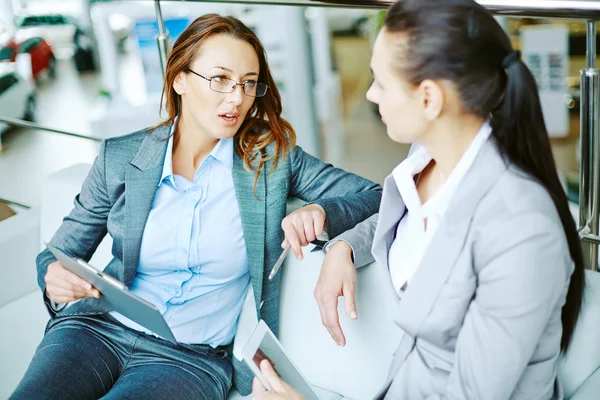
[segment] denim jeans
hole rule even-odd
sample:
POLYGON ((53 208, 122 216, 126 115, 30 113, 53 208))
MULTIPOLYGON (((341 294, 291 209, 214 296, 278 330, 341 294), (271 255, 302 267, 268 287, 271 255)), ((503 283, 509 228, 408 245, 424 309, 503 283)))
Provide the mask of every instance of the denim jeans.
POLYGON ((11 399, 71 399, 75 400, 94 399, 204 399, 211 400, 226 399, 232 383, 232 366, 230 356, 222 347, 214 349, 208 345, 179 344, 175 345, 165 340, 130 329, 108 316, 95 315, 91 316, 74 316, 58 318, 50 322, 43 340, 38 347, 29 367, 11 399))

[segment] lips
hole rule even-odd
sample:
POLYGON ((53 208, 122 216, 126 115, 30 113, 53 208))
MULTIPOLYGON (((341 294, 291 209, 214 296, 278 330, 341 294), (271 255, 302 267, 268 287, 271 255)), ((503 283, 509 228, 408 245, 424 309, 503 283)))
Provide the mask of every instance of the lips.
POLYGON ((219 118, 222 120, 225 125, 229 127, 234 126, 236 125, 239 119, 240 114, 236 111, 231 111, 233 112, 228 112, 219 114, 219 118))

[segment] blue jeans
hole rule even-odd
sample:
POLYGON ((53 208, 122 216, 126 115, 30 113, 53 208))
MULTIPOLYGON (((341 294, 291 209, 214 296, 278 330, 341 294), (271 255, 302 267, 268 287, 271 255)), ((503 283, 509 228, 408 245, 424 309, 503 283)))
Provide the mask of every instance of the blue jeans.
POLYGON ((130 329, 108 316, 95 315, 58 318, 50 322, 43 340, 38 347, 29 367, 11 399, 71 399, 75 400, 94 399, 205 399, 209 400, 226 399, 232 383, 232 366, 230 357, 224 348, 213 349, 210 345, 173 344, 165 340, 130 329))

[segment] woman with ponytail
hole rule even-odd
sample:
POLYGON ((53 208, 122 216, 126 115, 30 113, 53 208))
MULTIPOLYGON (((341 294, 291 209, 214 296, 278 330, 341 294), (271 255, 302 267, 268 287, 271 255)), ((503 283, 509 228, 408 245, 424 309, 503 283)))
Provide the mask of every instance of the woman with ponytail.
MULTIPOLYGON (((379 399, 562 399, 562 389, 557 379, 557 359, 568 349, 579 314, 584 286, 582 254, 576 229, 555 167, 534 78, 493 16, 473 0, 401 0, 392 5, 374 45, 371 67, 375 80, 366 97, 377 105, 392 141, 414 144, 407 159, 401 162, 386 180, 379 214, 327 243, 327 253, 315 293, 324 322, 336 344, 345 345, 345 338, 338 322, 337 296, 344 295, 347 314, 354 319, 359 317, 354 303, 355 269, 375 260, 379 267, 389 270, 390 282, 384 282, 399 298, 393 320, 403 333, 379 399)), ((261 367, 278 396, 292 398, 294 392, 274 375, 270 365, 263 363, 261 367)), ((255 380, 256 398, 263 398, 264 391, 255 380)))

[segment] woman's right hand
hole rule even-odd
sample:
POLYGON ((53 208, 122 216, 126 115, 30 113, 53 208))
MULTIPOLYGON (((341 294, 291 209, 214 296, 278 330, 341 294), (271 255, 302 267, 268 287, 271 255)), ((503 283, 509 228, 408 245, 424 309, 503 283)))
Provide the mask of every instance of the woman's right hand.
POLYGON ((47 272, 44 278, 46 285, 46 294, 51 300, 57 303, 69 303, 87 297, 100 298, 100 293, 88 282, 67 270, 57 261, 49 264, 47 272))

